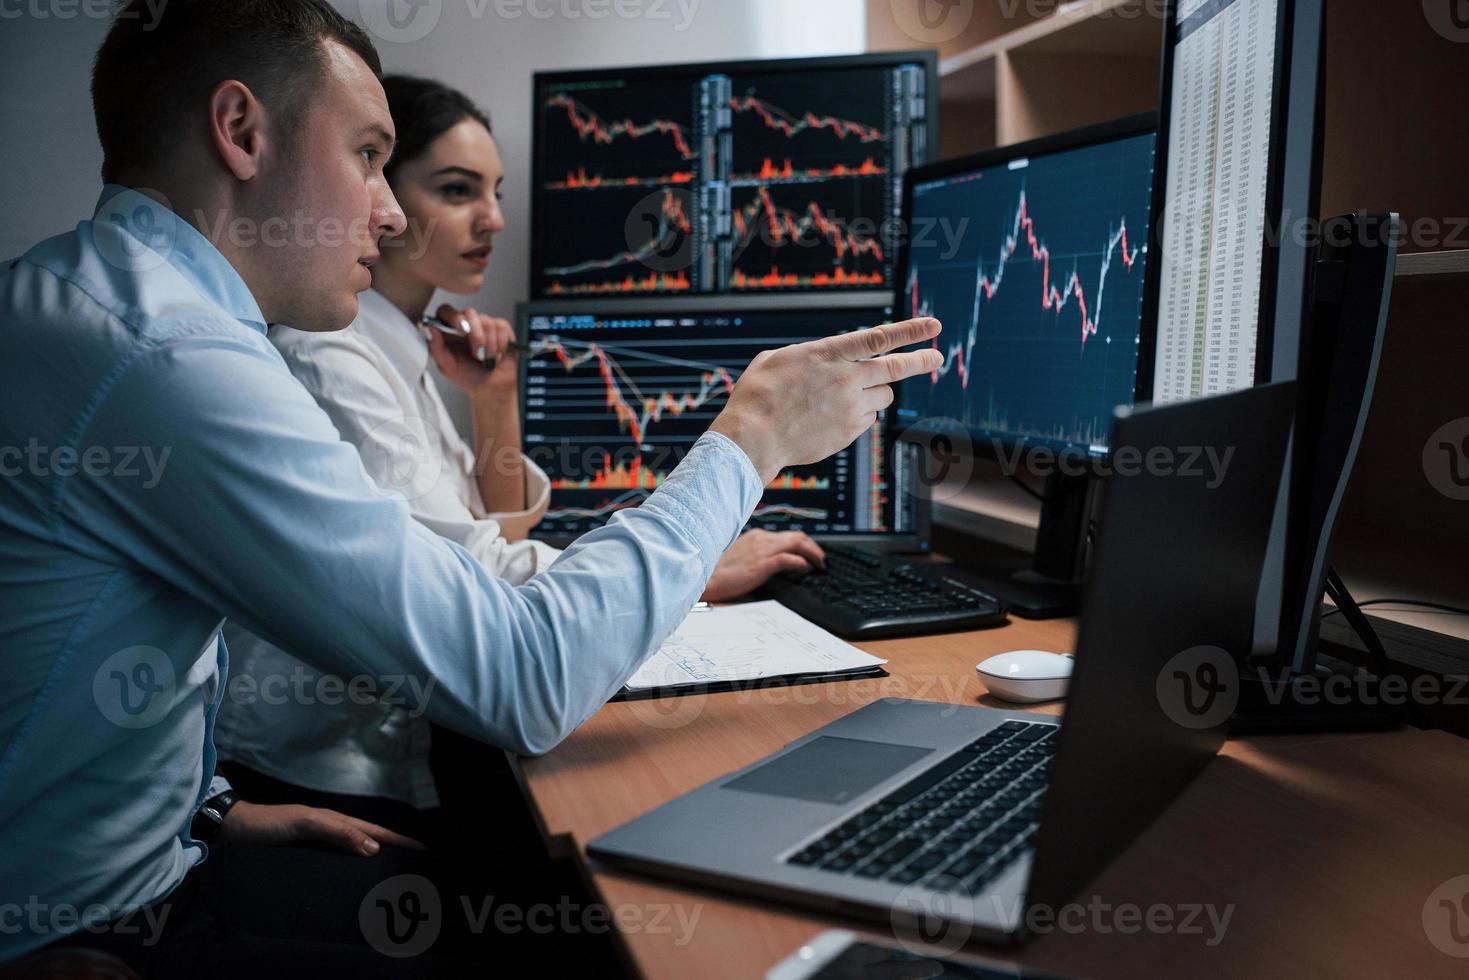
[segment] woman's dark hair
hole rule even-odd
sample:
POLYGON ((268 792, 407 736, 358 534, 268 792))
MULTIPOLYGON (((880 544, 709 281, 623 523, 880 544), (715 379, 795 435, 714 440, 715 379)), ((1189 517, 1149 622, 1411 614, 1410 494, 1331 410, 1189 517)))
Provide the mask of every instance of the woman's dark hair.
POLYGON ((385 76, 382 81, 395 129, 396 144, 384 171, 389 183, 393 183, 397 167, 422 155, 437 138, 465 118, 473 119, 491 131, 488 115, 463 93, 434 80, 414 76, 393 74, 385 76))
POLYGON ((145 171, 166 158, 202 111, 213 88, 226 79, 243 81, 272 111, 277 133, 292 133, 327 66, 322 41, 335 39, 360 56, 375 76, 382 72, 376 49, 363 29, 345 19, 325 0, 168 0, 154 11, 152 2, 123 0, 95 59, 92 81, 93 108, 104 156, 103 181, 114 181, 127 172, 145 171))

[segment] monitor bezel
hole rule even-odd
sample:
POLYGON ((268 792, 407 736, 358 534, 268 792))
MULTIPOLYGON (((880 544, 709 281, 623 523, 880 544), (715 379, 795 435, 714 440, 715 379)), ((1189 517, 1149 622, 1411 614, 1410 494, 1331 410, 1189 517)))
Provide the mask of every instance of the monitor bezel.
MULTIPOLYGON (((543 85, 584 80, 610 74, 633 78, 652 78, 698 73, 796 72, 823 69, 874 68, 921 63, 925 70, 925 126, 926 154, 931 160, 937 152, 939 102, 938 91, 938 52, 933 49, 910 49, 897 51, 847 55, 770 59, 754 59, 632 66, 561 69, 533 72, 532 81, 531 114, 532 122, 529 209, 531 235, 527 293, 532 301, 557 301, 565 297, 552 296, 539 289, 537 270, 543 266, 543 250, 538 211, 542 209, 543 181, 539 175, 545 160, 545 134, 540 109, 543 85)), ((785 297, 812 295, 823 297, 853 296, 872 291, 830 287, 782 290, 770 293, 705 292, 681 294, 649 293, 615 299, 650 300, 681 300, 694 297, 741 298, 769 295, 785 297)), ((574 299, 597 302, 598 297, 579 297, 574 299)))
MULTIPOLYGON (((515 304, 515 330, 518 341, 529 341, 529 320, 534 315, 589 313, 666 316, 731 310, 742 315, 806 309, 824 312, 855 310, 891 311, 893 295, 885 291, 866 291, 858 293, 834 294, 829 293, 771 294, 740 298, 733 305, 729 293, 683 297, 621 297, 599 300, 591 298, 530 300, 515 304)), ((820 542, 858 544, 876 551, 900 553, 928 553, 931 549, 932 501, 920 493, 914 493, 913 527, 910 531, 822 534, 812 535, 820 542)), ((525 436, 527 373, 521 370, 518 383, 522 444, 525 436)), ((536 538, 557 547, 566 547, 580 535, 550 535, 536 538)), ((894 416, 889 416, 886 435, 896 447, 898 430, 894 416)))
MULTIPOLYGON (((1023 142, 994 148, 909 169, 903 180, 902 225, 906 229, 912 220, 914 187, 919 184, 965 172, 1007 164, 1016 159, 1049 155, 1137 136, 1146 136, 1157 130, 1158 112, 1149 111, 1023 142)), ((969 430, 971 446, 976 455, 994 456, 1000 448, 1007 452, 1018 450, 1024 459, 1037 451, 1046 451, 1057 457, 1087 465, 1101 457, 1072 448, 1059 449, 1049 442, 1040 443, 1021 435, 1001 436, 969 430)), ((1156 324, 1148 317, 1147 292, 1155 265, 1153 261, 1154 232, 1152 218, 1156 212, 1150 208, 1148 244, 1149 253, 1144 272, 1144 302, 1141 314, 1139 349, 1139 379, 1144 352, 1150 350, 1155 340, 1153 330, 1156 324)), ((894 307, 906 316, 905 292, 910 262, 910 245, 905 236, 895 266, 894 307)), ((953 431, 915 424, 905 426, 899 423, 898 438, 925 444, 935 435, 952 435, 953 431)), ((901 402, 904 387, 913 381, 899 383, 896 404, 901 402)), ((1154 191, 1156 187, 1157 164, 1154 158, 1154 191)))

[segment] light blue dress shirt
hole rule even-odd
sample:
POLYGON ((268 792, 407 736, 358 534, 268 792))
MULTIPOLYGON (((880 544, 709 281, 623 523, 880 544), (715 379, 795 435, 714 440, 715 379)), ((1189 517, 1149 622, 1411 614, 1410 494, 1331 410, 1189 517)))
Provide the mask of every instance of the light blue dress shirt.
POLYGON ((344 677, 398 680, 403 690, 429 690, 425 713, 438 723, 521 754, 543 754, 594 713, 683 618, 759 500, 762 481, 738 445, 709 432, 643 507, 623 511, 569 549, 546 571, 519 587, 494 577, 465 551, 415 522, 402 498, 378 487, 266 338, 262 312, 236 271, 194 227, 139 192, 108 185, 93 219, 0 267, 0 826, 0 959, 12 957, 166 895, 204 853, 187 828, 210 783, 214 760, 211 733, 228 661, 218 630, 226 617, 344 677))

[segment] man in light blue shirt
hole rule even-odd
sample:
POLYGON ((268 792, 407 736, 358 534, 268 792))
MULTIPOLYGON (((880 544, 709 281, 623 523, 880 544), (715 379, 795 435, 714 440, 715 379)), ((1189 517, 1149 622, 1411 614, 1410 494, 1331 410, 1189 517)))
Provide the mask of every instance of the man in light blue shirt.
MULTIPOLYGON (((414 522, 403 500, 378 488, 264 336, 267 322, 337 330, 352 319, 380 236, 401 231, 403 218, 380 173, 393 133, 370 43, 317 0, 295 3, 297 22, 282 26, 279 3, 258 0, 173 0, 152 34, 120 18, 99 55, 94 92, 108 178, 93 219, 0 267, 0 469, 0 960, 23 954, 169 895, 205 853, 189 828, 214 774, 211 728, 228 662, 218 629, 225 616, 285 647, 317 654, 320 667, 348 677, 412 679, 404 689, 432 691, 423 709, 435 722, 518 753, 545 753, 598 709, 681 619, 779 469, 825 457, 851 441, 892 398, 890 382, 936 367, 934 350, 874 356, 936 335, 935 320, 899 324, 760 355, 743 375, 723 412, 658 492, 574 544, 550 569, 518 588, 494 577, 464 551, 414 522), (146 63, 155 76, 133 87, 110 71, 146 63), (260 71, 309 74, 311 85, 281 86, 260 71), (203 44, 233 46, 207 57, 203 44)), ((374 854, 382 829, 240 803, 224 823, 240 841, 331 839, 374 854)))

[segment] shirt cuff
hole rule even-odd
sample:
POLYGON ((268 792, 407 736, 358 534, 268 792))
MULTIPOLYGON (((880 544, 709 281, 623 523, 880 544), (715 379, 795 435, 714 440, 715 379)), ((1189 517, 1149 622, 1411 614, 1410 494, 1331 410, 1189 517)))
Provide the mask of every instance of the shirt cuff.
POLYGON ((703 442, 707 440, 714 441, 721 444, 726 452, 738 458, 745 473, 746 481, 753 484, 757 488, 755 500, 750 506, 751 511, 763 493, 763 486, 757 469, 747 453, 734 441, 721 433, 713 431, 706 431, 698 441, 703 442))
POLYGON ((529 505, 521 510, 506 512, 489 512, 484 518, 495 520, 500 526, 501 533, 507 537, 516 540, 523 539, 543 518, 549 506, 550 481, 544 469, 522 453, 526 499, 529 505))
POLYGON ((677 528, 698 547, 706 560, 706 575, 743 529, 761 498, 764 488, 752 461, 738 445, 723 435, 706 431, 691 448, 688 454, 640 508, 662 512, 672 517, 677 528))

